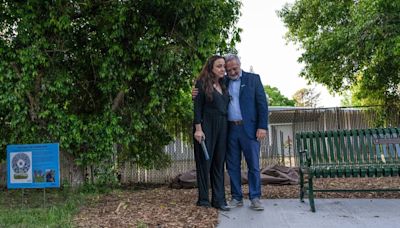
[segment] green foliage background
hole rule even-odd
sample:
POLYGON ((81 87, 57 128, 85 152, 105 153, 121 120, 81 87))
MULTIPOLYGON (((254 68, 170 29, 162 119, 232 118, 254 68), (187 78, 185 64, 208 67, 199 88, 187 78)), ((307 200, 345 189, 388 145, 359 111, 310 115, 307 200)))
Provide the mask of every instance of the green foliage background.
POLYGON ((278 13, 289 30, 287 36, 288 40, 298 43, 304 51, 299 61, 305 64, 301 75, 311 81, 322 83, 332 90, 338 92, 342 92, 356 86, 356 99, 374 102, 374 104, 382 104, 386 110, 400 109, 400 1, 386 0, 362 0, 358 1, 350 0, 298 0, 292 5, 287 5, 278 13))
POLYGON ((265 87, 264 85, 264 90, 268 96, 269 99, 268 104, 270 106, 295 106, 295 101, 290 99, 286 97, 279 91, 277 87, 272 87, 268 85, 266 85, 265 87))
POLYGON ((190 93, 192 81, 207 58, 214 53, 223 53, 232 48, 239 39, 240 29, 234 27, 239 17, 240 2, 235 0, 129 1, 44 1, 40 0, 22 1, 12 1, 2 0, 0 12, 0 122, 1 161, 5 155, 6 144, 59 142, 62 150, 72 154, 79 165, 97 165, 109 170, 113 165, 110 159, 117 155, 120 160, 130 160, 144 167, 159 167, 168 164, 168 158, 163 152, 162 147, 170 142, 176 130, 191 123, 192 107, 190 93))

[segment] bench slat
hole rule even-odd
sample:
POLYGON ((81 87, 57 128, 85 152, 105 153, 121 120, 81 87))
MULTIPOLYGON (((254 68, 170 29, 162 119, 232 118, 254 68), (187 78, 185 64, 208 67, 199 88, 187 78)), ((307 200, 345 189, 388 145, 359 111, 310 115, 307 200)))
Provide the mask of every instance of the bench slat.
POLYGON ((369 152, 369 160, 367 161, 372 162, 376 162, 375 154, 374 153, 372 143, 372 131, 371 129, 367 129, 366 132, 366 136, 369 152))
POLYGON ((342 152, 342 163, 346 164, 348 160, 348 154, 347 147, 345 145, 345 138, 344 131, 340 131, 339 134, 339 136, 340 148, 342 152))
POLYGON ((330 139, 326 138, 326 134, 325 134, 322 132, 319 133, 322 146, 323 156, 325 161, 323 162, 327 163, 331 163, 329 162, 334 161, 334 159, 330 159, 328 152, 327 146, 327 142, 326 141, 330 139))
POLYGON ((338 133, 339 132, 335 131, 333 132, 334 146, 333 150, 336 156, 335 159, 336 157, 336 163, 338 164, 342 163, 342 159, 341 152, 339 144, 339 138, 338 133))
MULTIPOLYGON (((382 153, 381 149, 379 145, 375 144, 375 156, 377 163, 381 163, 382 161, 382 153)), ((372 129, 372 138, 375 139, 379 139, 378 132, 378 130, 376 129, 372 129)))
MULTIPOLYGON (((389 153, 388 152, 387 148, 387 144, 381 144, 382 145, 379 145, 380 150, 381 148, 381 155, 382 153, 381 158, 382 162, 385 163, 391 162, 391 158, 389 153)), ((379 140, 380 139, 385 139, 385 135, 382 129, 377 129, 378 133, 379 140)))
POLYGON ((324 163, 324 157, 322 155, 320 148, 321 148, 320 145, 320 138, 321 140, 320 134, 321 136, 320 132, 314 132, 313 131, 312 136, 315 141, 314 147, 316 155, 316 159, 317 159, 319 163, 324 163))
POLYGON ((367 138, 365 130, 359 130, 360 132, 360 142, 362 149, 363 159, 363 163, 367 163, 369 160, 368 152, 367 147, 367 141, 366 136, 367 138))
POLYGON ((353 150, 353 146, 354 144, 352 142, 351 135, 351 131, 345 130, 344 132, 346 136, 347 145, 344 145, 348 151, 349 161, 351 161, 351 163, 355 163, 356 161, 355 156, 353 150))
MULTIPOLYGON (((395 149, 393 143, 388 142, 388 145, 387 145, 389 149, 389 152, 391 159, 392 162, 395 162, 397 158, 396 157, 395 149)), ((390 140, 392 136, 392 135, 390 131, 390 129, 384 129, 385 139, 390 140)))
POLYGON ((328 147, 330 158, 330 162, 335 162, 336 160, 336 158, 333 147, 333 133, 332 131, 328 131, 326 135, 327 135, 327 139, 328 147))
POLYGON ((352 139, 354 143, 354 148, 355 152, 356 160, 358 164, 362 164, 363 162, 362 155, 361 157, 362 150, 361 146, 358 146, 363 144, 358 141, 362 139, 362 136, 361 131, 356 130, 352 130, 352 139))
POLYGON ((309 140, 308 139, 309 143, 309 150, 311 154, 311 157, 312 161, 317 162, 315 148, 314 144, 314 140, 315 140, 313 136, 312 138, 312 132, 308 132, 310 133, 306 133, 308 134, 306 135, 309 140))

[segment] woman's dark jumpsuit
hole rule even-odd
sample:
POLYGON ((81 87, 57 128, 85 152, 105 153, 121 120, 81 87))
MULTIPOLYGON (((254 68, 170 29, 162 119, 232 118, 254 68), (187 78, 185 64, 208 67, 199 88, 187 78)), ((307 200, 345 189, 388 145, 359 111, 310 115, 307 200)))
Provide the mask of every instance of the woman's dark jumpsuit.
POLYGON ((224 166, 227 144, 227 111, 229 100, 229 96, 227 92, 222 94, 215 90, 212 93, 212 101, 207 97, 202 87, 202 82, 197 82, 196 86, 199 92, 194 101, 194 124, 201 124, 205 137, 205 141, 210 159, 206 160, 200 144, 194 139, 194 149, 196 165, 196 169, 198 188, 198 198, 197 205, 202 206, 210 206, 208 193, 209 179, 211 184, 212 193, 211 206, 216 207, 226 205, 224 185, 224 166))

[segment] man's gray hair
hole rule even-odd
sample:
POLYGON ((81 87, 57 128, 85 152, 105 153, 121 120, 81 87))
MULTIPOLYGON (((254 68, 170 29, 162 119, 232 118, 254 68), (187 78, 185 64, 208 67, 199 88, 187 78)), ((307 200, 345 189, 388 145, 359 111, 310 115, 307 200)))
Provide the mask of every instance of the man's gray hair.
POLYGON ((225 62, 229 62, 233 60, 236 60, 240 67, 241 63, 239 57, 235 54, 229 53, 224 56, 225 62))

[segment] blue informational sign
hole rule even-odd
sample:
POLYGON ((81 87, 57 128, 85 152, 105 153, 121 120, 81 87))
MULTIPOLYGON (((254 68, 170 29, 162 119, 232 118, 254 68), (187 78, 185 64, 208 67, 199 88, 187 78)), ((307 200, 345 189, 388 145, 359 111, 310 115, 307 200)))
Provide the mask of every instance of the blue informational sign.
POLYGON ((7 146, 7 186, 9 189, 24 188, 60 188, 60 177, 59 154, 59 143, 53 143, 51 144, 32 144, 10 145, 7 146))

